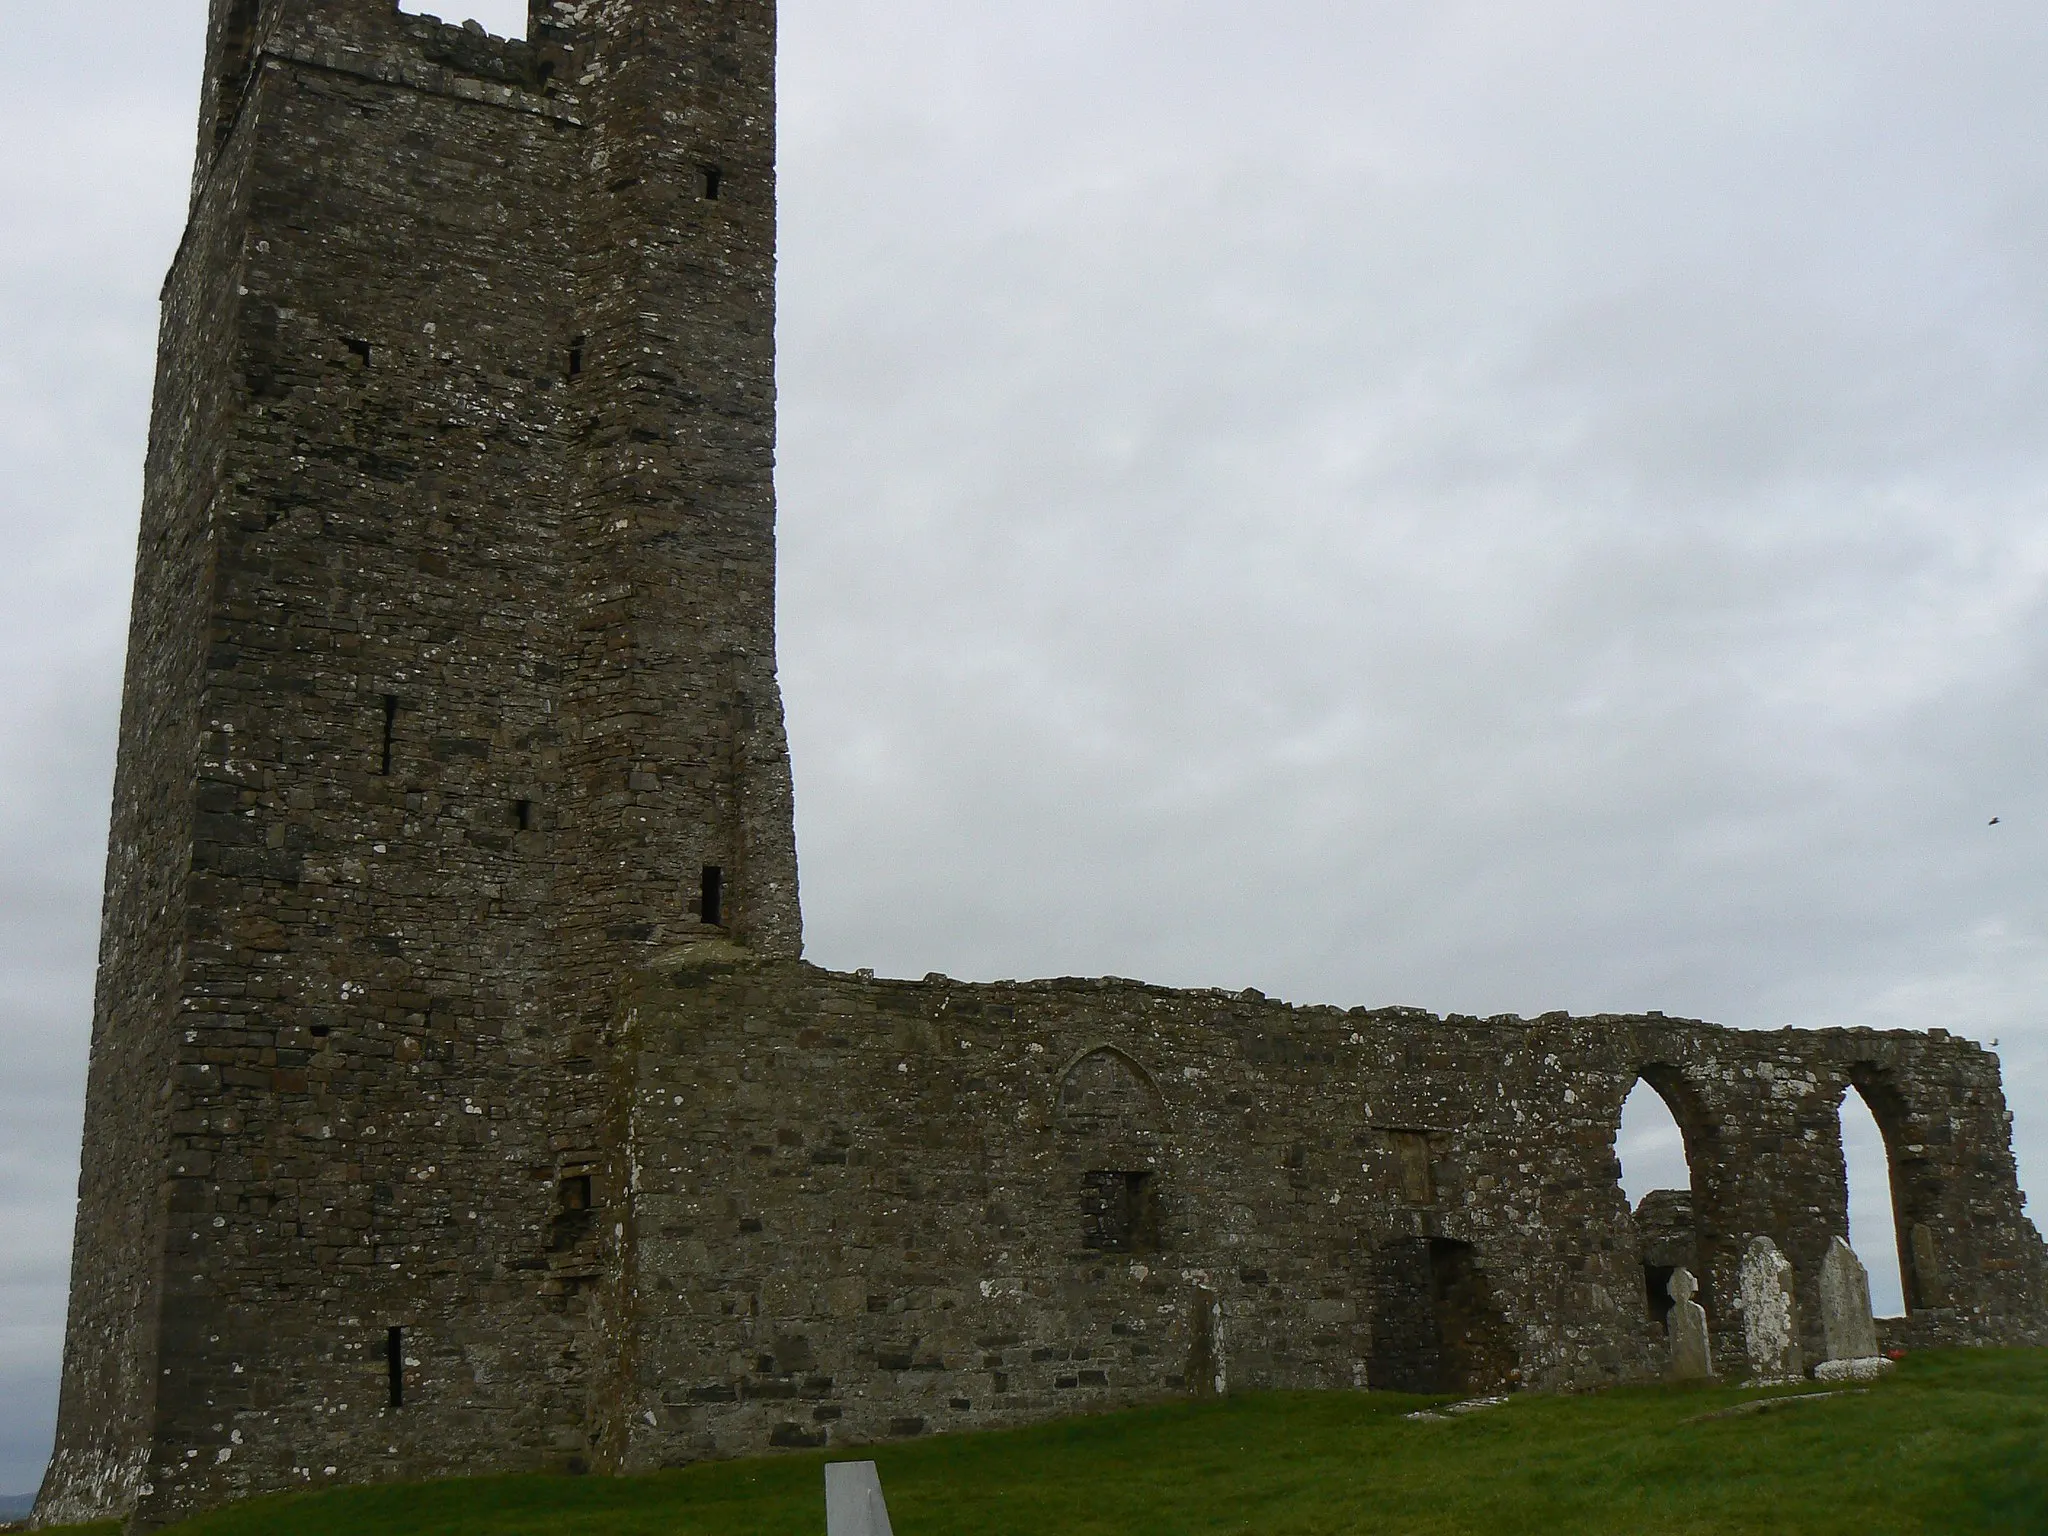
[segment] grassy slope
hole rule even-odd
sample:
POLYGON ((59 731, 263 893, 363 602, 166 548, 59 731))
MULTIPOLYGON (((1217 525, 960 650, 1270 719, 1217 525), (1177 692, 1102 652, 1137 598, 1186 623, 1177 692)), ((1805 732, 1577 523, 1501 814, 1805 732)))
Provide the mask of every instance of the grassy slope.
MULTIPOLYGON (((2048 1532, 2048 1352, 1972 1352, 1915 1357, 1877 1390, 1752 1416, 1688 1422, 1762 1393, 1737 1389, 1634 1388, 1583 1398, 1526 1397, 1493 1411, 1438 1424, 1405 1421, 1416 1401, 1379 1395, 1280 1395, 1159 1408, 1011 1433, 927 1440, 869 1451, 878 1461, 900 1536, 1179 1536, 1215 1531, 1280 1536, 1465 1533, 1771 1533, 2048 1532)), ((818 1536, 823 1529, 821 1461, 813 1455, 704 1466, 637 1480, 512 1478, 333 1492, 254 1502, 177 1528, 179 1536, 818 1536)))

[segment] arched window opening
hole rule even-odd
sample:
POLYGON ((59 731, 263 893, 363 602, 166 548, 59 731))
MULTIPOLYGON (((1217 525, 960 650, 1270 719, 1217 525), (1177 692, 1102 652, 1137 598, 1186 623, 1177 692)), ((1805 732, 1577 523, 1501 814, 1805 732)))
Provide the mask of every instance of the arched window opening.
POLYGON ((1692 1177, 1684 1134, 1670 1104, 1647 1078, 1637 1080, 1624 1105, 1615 1143, 1622 1187, 1629 1202, 1640 1241, 1645 1301, 1652 1319, 1665 1326, 1673 1304, 1668 1285, 1675 1270, 1683 1266, 1704 1284, 1703 1267, 1699 1261, 1692 1177))
POLYGON ((1082 1055, 1065 1073, 1055 1117, 1067 1154, 1077 1164, 1081 1247, 1087 1253, 1153 1253, 1162 1248, 1162 1209, 1159 1173, 1159 1100, 1157 1086, 1134 1060, 1116 1048, 1104 1046, 1082 1055))
POLYGON ((399 0, 399 11, 408 14, 430 16, 455 24, 472 18, 493 36, 505 39, 525 39, 528 27, 528 0, 399 0))
POLYGON ((1897 1234, 1895 1198, 1887 1142, 1874 1112, 1859 1085, 1844 1095, 1841 1110, 1841 1135, 1847 1181, 1849 1242, 1869 1275, 1873 1312, 1879 1317, 1904 1316, 1906 1309, 1901 1256, 1904 1251, 1897 1234))

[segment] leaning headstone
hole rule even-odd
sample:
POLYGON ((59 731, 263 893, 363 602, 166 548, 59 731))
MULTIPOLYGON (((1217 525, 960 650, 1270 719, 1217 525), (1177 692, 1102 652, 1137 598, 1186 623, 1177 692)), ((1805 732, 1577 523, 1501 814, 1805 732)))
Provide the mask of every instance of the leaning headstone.
POLYGON ((1711 1346, 1706 1313, 1695 1299, 1699 1288, 1695 1278, 1685 1267, 1676 1268, 1667 1286, 1673 1305, 1667 1321, 1669 1332, 1669 1360, 1667 1375, 1672 1381, 1701 1381, 1713 1379, 1711 1346))
POLYGON ((825 1469, 827 1512, 827 1536, 893 1536, 876 1464, 872 1462, 828 1464, 825 1469))
POLYGON ((1742 1259, 1739 1274, 1739 1301, 1751 1381, 1762 1383, 1796 1380, 1804 1375, 1797 1335, 1792 1266, 1768 1236, 1753 1239, 1742 1259))
POLYGON ((1826 1357, 1830 1362, 1878 1358, 1880 1353, 1870 1297, 1869 1281, 1866 1269, 1848 1243, 1839 1237, 1833 1239, 1821 1269, 1819 1286, 1826 1357))
POLYGON ((1867 1271, 1848 1244, 1840 1237, 1833 1240, 1821 1270, 1820 1291, 1826 1360, 1815 1369, 1815 1376, 1823 1380, 1873 1380, 1884 1374, 1893 1363, 1881 1355, 1870 1299, 1867 1271))

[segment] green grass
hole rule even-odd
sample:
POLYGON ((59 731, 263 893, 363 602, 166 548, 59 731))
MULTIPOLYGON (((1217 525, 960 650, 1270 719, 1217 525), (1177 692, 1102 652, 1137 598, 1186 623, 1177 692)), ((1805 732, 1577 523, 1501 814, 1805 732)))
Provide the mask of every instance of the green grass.
MULTIPOLYGON (((1437 1424, 1405 1421, 1419 1401, 1378 1395, 1269 1395, 1151 1409, 1000 1434, 934 1439, 831 1456, 878 1460, 898 1536, 1185 1536, 1227 1532, 1275 1536, 1660 1533, 2048 1533, 2048 1351, 1921 1354, 1872 1391, 1760 1414, 1701 1421, 1701 1416, 1771 1393, 1732 1388, 1635 1388, 1576 1398, 1526 1396, 1496 1410, 1437 1424)), ((179 1536, 823 1536, 822 1454, 703 1466, 634 1480, 517 1477, 328 1492, 252 1502, 175 1528, 179 1536)))

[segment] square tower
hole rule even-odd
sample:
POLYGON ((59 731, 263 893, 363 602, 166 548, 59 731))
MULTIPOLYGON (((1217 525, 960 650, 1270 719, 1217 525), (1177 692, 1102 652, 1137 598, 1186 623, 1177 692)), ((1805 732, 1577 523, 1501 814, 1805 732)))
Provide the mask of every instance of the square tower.
POLYGON ((801 950, 788 760, 774 660, 774 10, 771 0, 535 0, 524 42, 398 13, 394 0, 212 0, 190 222, 166 283, 114 801, 59 1437, 39 1517, 163 1522, 244 1491, 459 1470, 603 1464, 613 1166, 604 1119, 618 978, 665 947, 710 938, 783 959, 801 950))

